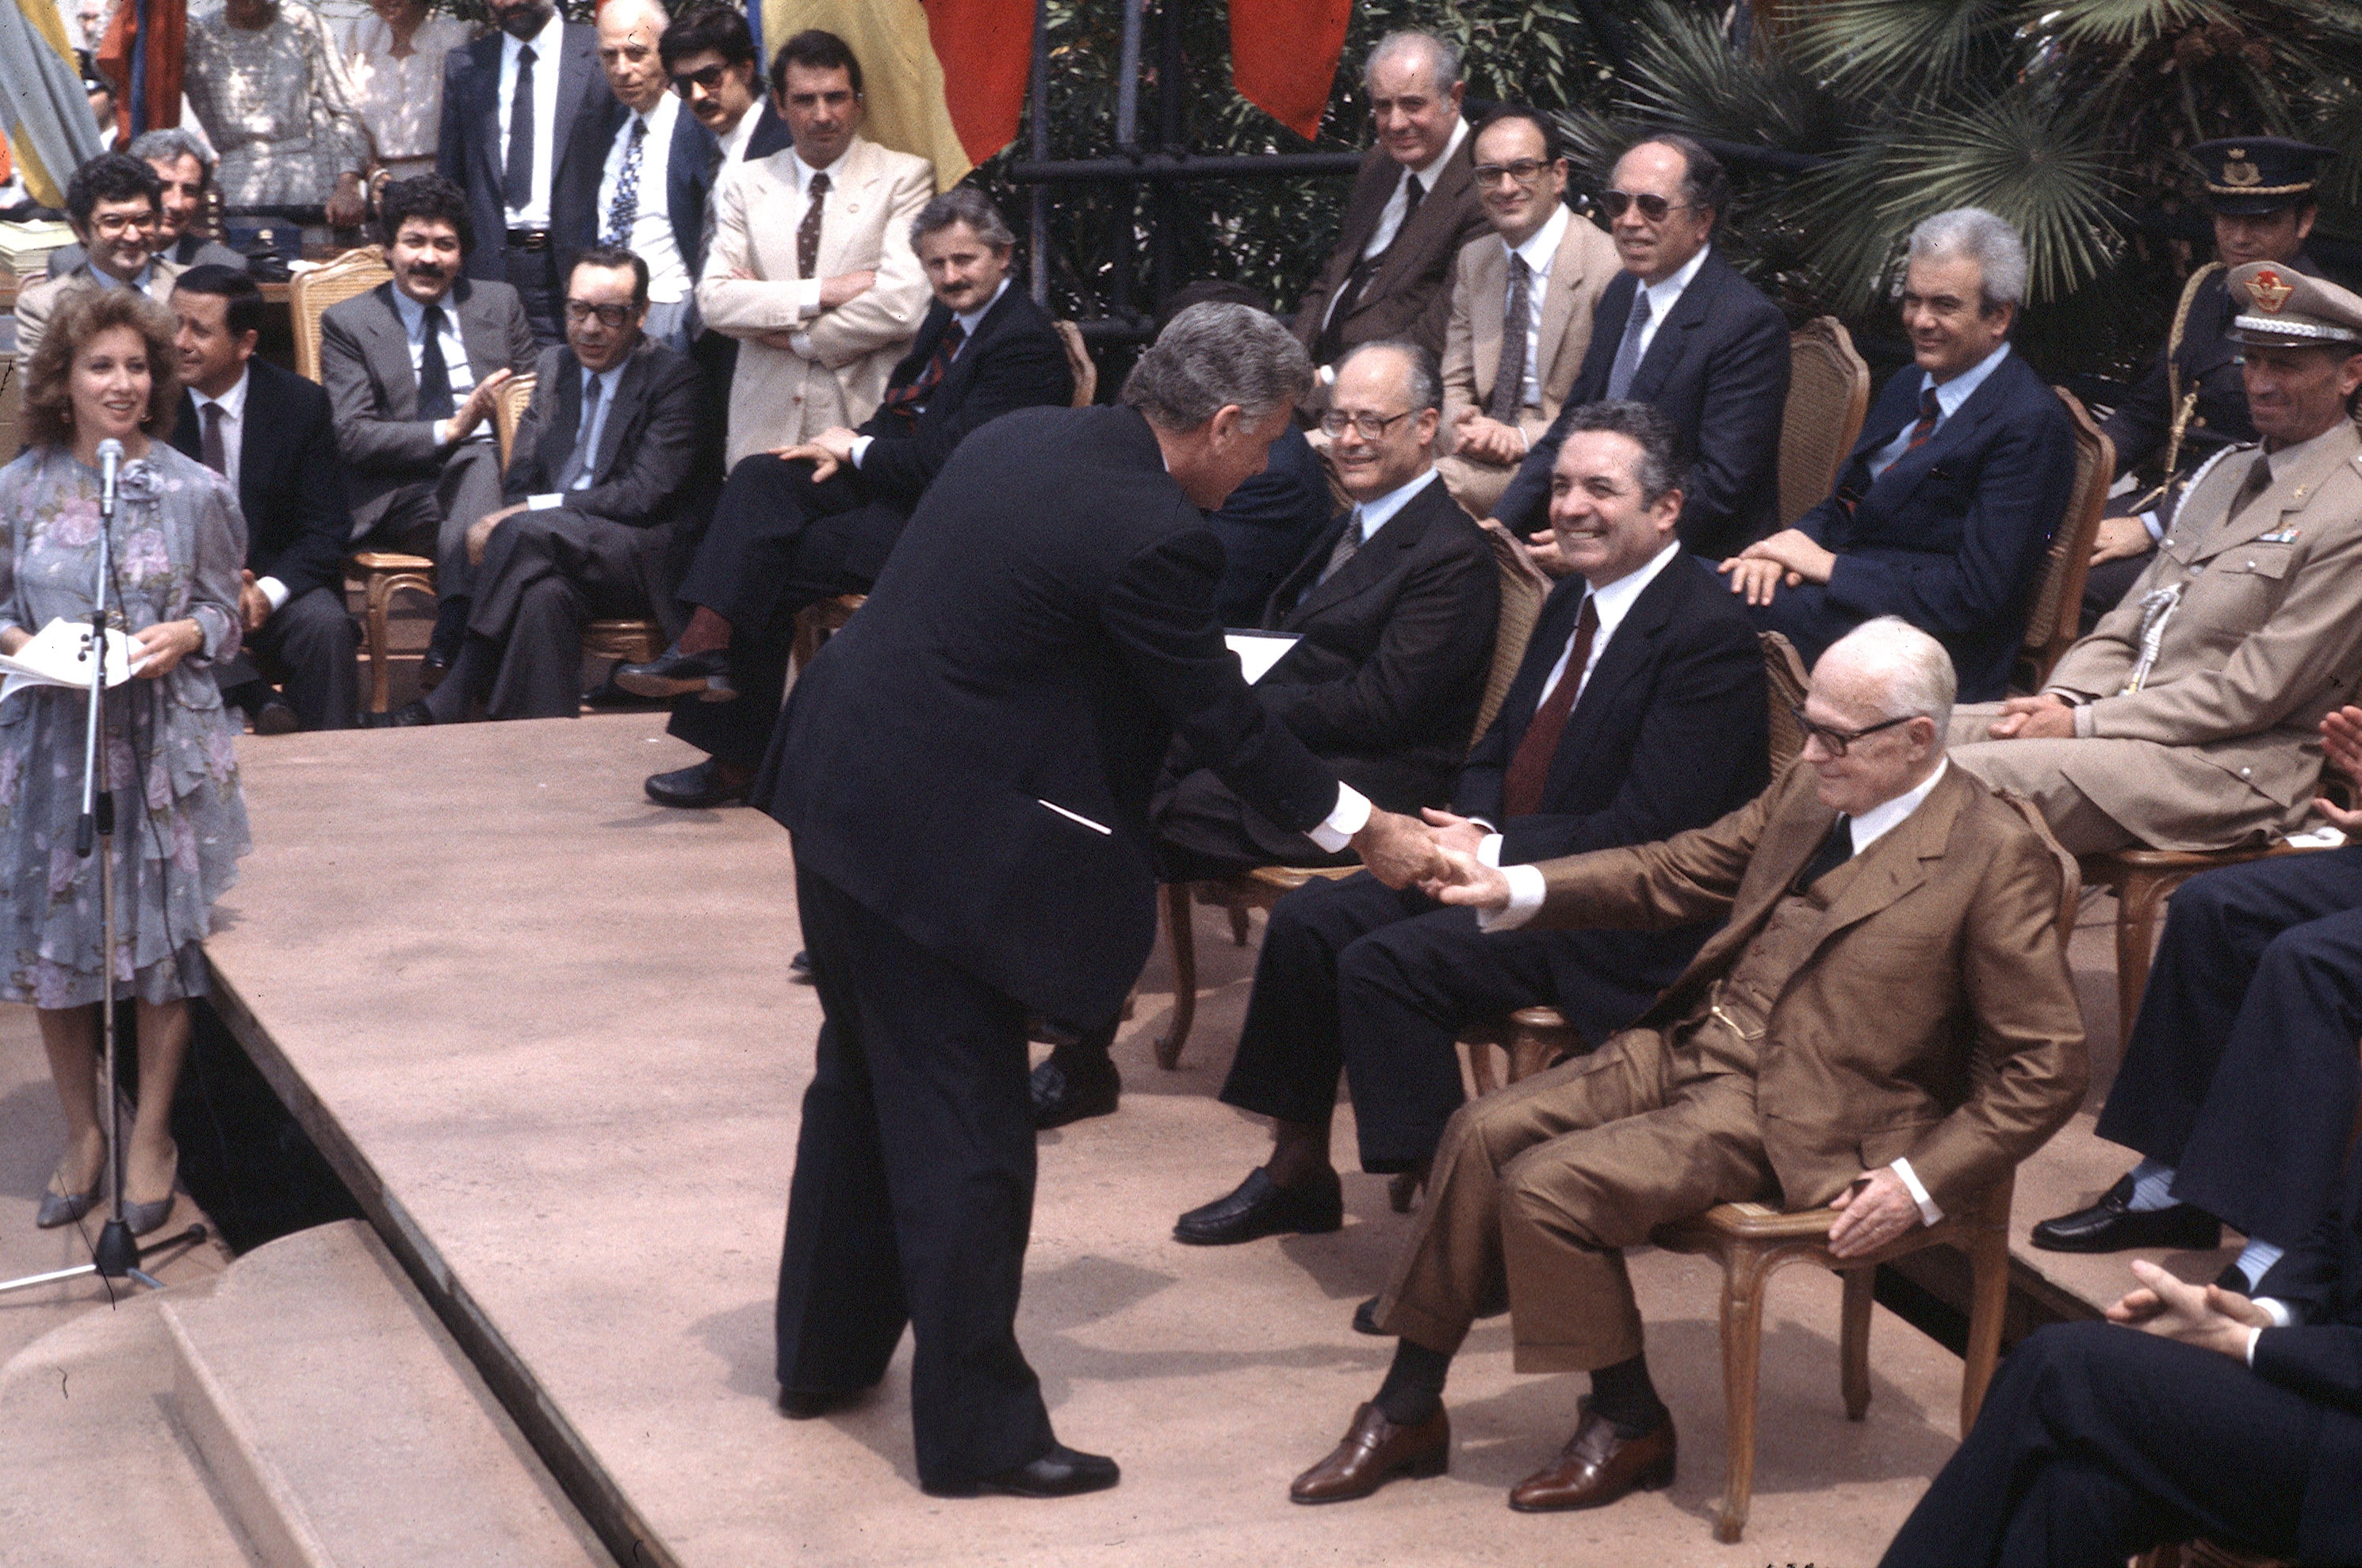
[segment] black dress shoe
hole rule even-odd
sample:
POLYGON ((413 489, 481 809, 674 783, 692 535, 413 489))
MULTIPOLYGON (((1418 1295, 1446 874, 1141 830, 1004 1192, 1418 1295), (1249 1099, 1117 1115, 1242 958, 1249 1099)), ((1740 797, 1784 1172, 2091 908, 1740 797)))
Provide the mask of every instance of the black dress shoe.
POLYGON ((297 731, 301 726, 299 718, 292 707, 282 698, 273 694, 253 708, 250 715, 254 732, 258 735, 281 735, 297 731))
POLYGON ((1238 1244, 1277 1233, 1330 1233, 1342 1228, 1341 1186, 1336 1172, 1329 1169, 1314 1179, 1285 1188, 1274 1183, 1264 1167, 1256 1167, 1229 1196, 1183 1214, 1175 1225, 1174 1238, 1186 1244, 1207 1246, 1238 1244))
POLYGON ((866 1390, 811 1392, 781 1388, 777 1399, 777 1406, 782 1415, 796 1421, 815 1419, 855 1404, 866 1390))
POLYGON ((418 671, 418 685, 422 691, 432 692, 447 675, 453 664, 452 657, 430 647, 422 657, 418 671))
POLYGON ((2090 1207, 2037 1223, 2032 1230, 2033 1245, 2047 1251, 2097 1254, 2147 1246, 2204 1250, 2220 1245, 2221 1223, 2213 1217, 2188 1204, 2176 1204, 2163 1209, 2134 1213, 2129 1209, 2135 1180, 2128 1173, 2090 1207))
POLYGON ((677 809, 705 809, 745 801, 749 789, 745 782, 732 786, 722 779, 719 761, 710 759, 682 769, 650 776, 643 785, 647 795, 655 803, 677 809))
POLYGON ((728 651, 723 648, 686 655, 675 645, 649 662, 618 664, 610 678, 620 689, 641 697, 668 699, 693 694, 704 701, 718 702, 734 700, 738 695, 729 678, 728 651))
POLYGON ((585 692, 581 700, 584 706, 602 711, 635 711, 645 710, 659 705, 658 700, 644 698, 622 689, 614 684, 612 669, 607 677, 596 687, 585 692))
POLYGON ((808 951, 799 950, 790 960, 790 978, 797 983, 809 984, 815 983, 811 962, 808 951))
POLYGON ((364 715, 369 727, 379 728, 416 727, 431 725, 436 723, 431 711, 423 700, 415 700, 401 707, 381 714, 364 715))
POLYGON ((1385 1331, 1378 1325, 1377 1315, 1380 1297, 1373 1297, 1357 1305, 1351 1325, 1357 1333, 1385 1338, 1385 1331))
POLYGON ((1029 1082, 1035 1129, 1047 1131, 1081 1120, 1114 1113, 1120 1101, 1120 1076, 1110 1060, 1071 1071, 1054 1055, 1033 1070, 1029 1082))
POLYGON ((1111 1488, 1120 1483, 1120 1468, 1111 1458, 1081 1452, 1054 1442, 1046 1453, 1029 1463, 964 1485, 926 1488, 934 1496, 970 1496, 985 1492, 1039 1498, 1062 1497, 1111 1488))

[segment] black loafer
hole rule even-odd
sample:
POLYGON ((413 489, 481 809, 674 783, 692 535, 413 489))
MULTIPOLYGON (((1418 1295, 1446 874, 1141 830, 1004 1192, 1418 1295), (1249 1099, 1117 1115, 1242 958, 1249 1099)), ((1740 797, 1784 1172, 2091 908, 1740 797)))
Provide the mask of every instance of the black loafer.
POLYGON ((1174 1239, 1186 1244, 1209 1246, 1238 1244, 1278 1233, 1330 1233, 1342 1228, 1341 1185, 1333 1169, 1310 1181, 1285 1188, 1275 1184, 1264 1167, 1256 1167, 1229 1196, 1183 1214, 1174 1226, 1174 1239))
POLYGON ((722 779, 719 761, 710 759, 682 769, 650 776, 643 784, 648 798, 658 805, 685 810, 706 809, 745 801, 748 792, 748 784, 729 785, 722 779))
POLYGON ((807 985, 815 983, 811 963, 808 951, 800 950, 792 956, 789 966, 791 981, 807 985))
POLYGON ((299 718, 292 707, 282 698, 273 695, 256 706, 250 714, 254 732, 258 736, 274 736, 293 733, 301 727, 299 718))
POLYGON ((2036 1224, 2030 1237, 2036 1248, 2057 1252, 2096 1254, 2147 1246, 2203 1250, 2220 1245, 2221 1223, 2213 1216, 2188 1204, 2176 1204, 2161 1210, 2133 1212, 2128 1208, 2134 1190, 2134 1179, 2128 1173, 2090 1207, 2036 1224))
POLYGON ((1055 1442, 1046 1453, 1027 1463, 967 1485, 926 1488, 931 1495, 956 1496, 989 1493, 1040 1498, 1064 1497, 1111 1488, 1120 1483, 1120 1468, 1111 1458, 1077 1452, 1055 1442))
POLYGON ((1081 1120, 1111 1114, 1119 1108, 1121 1077, 1111 1062, 1072 1072, 1054 1056, 1033 1070, 1030 1085, 1034 1127, 1044 1132, 1081 1120))
POLYGON ((423 700, 415 700, 399 708, 384 713, 368 716, 370 727, 380 728, 415 727, 431 725, 436 723, 431 711, 423 700))
POLYGON ((452 657, 430 648, 421 658, 418 672, 418 683, 420 690, 430 692, 437 687, 448 673, 454 661, 452 657))
POLYGON ((857 1403, 866 1389, 824 1392, 800 1391, 782 1388, 777 1398, 777 1407, 782 1415, 790 1419, 808 1420, 818 1419, 857 1403))
POLYGON ((1386 1332, 1378 1325, 1377 1315, 1380 1297, 1374 1297, 1363 1300, 1356 1309, 1351 1323, 1355 1332, 1383 1338, 1386 1332))
POLYGON ((616 687, 639 697, 665 699, 693 695, 705 701, 734 701, 738 694, 730 680, 727 649, 719 649, 684 655, 676 644, 652 661, 617 665, 609 678, 616 687))

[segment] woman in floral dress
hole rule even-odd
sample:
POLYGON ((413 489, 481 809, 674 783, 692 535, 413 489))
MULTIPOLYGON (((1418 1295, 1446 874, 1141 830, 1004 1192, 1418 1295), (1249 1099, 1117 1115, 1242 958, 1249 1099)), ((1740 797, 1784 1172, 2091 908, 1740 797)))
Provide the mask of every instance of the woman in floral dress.
MULTIPOLYGON (((23 403, 27 448, 0 472, 0 652, 14 653, 53 619, 87 617, 99 555, 99 443, 113 437, 126 449, 113 531, 113 602, 133 646, 133 679, 109 692, 102 748, 106 786, 116 796, 116 991, 136 998, 139 1101, 125 1159, 125 1201, 134 1234, 161 1227, 171 1212, 178 1165, 169 1113, 190 1031, 186 999, 204 993, 209 906, 236 878, 236 860, 250 847, 233 741, 209 666, 237 649, 245 525, 228 481, 167 443, 179 399, 171 317, 136 290, 78 292, 64 303, 28 368, 23 403)), ((107 1155, 96 1074, 103 924, 94 862, 73 853, 81 795, 87 692, 41 685, 0 700, 0 998, 34 1005, 68 1128, 68 1144, 38 1215, 42 1227, 71 1223, 97 1201, 107 1155)))

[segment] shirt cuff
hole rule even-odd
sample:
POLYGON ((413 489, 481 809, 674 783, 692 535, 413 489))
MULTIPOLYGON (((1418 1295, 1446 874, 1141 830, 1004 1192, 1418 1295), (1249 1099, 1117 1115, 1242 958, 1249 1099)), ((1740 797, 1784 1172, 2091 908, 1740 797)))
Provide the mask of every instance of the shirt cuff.
POLYGON ((1486 834, 1480 842, 1477 851, 1476 857, 1479 863, 1488 867, 1499 869, 1505 835, 1496 832, 1486 834))
POLYGON ((1943 1220, 1944 1214, 1916 1175, 1907 1158, 1898 1156, 1890 1166, 1904 1184, 1926 1225, 1932 1228, 1943 1220))
POLYGON ((527 510, 535 511, 555 509, 564 505, 565 496, 560 492, 542 492, 528 496, 524 503, 527 510))
POLYGON ((291 595, 285 584, 275 577, 266 576, 258 579, 257 587, 264 594, 273 613, 283 608, 291 595))
POLYGON ((867 436, 856 436, 850 445, 850 462, 856 470, 862 468, 866 454, 875 437, 867 436))
POLYGON ((1509 886, 1509 902, 1504 910, 1479 911, 1479 929, 1486 933, 1514 930, 1525 925, 1540 908, 1546 897, 1546 879, 1539 867, 1529 865, 1515 865, 1499 868, 1509 886))
POLYGON ((1327 818, 1309 831, 1308 836, 1325 852, 1336 855, 1348 847, 1352 837, 1367 826, 1373 809, 1370 800, 1341 780, 1335 803, 1327 818))
POLYGON ((808 318, 822 313, 822 281, 817 279, 800 281, 793 303, 799 318, 808 318))
POLYGON ((2284 1328, 2294 1326, 2296 1321, 2295 1312, 2289 1303, 2279 1298, 2264 1297, 2254 1297, 2254 1304, 2273 1319, 2273 1326, 2284 1328))
POLYGON ((2073 711, 2074 732, 2077 738, 2094 738, 2095 710, 2090 702, 2076 705, 2073 711))
POLYGON ((2152 510, 2138 514, 2138 519, 2143 525, 2154 544, 2162 539, 2164 525, 2156 511, 2152 510))
POLYGON ((790 350, 800 357, 808 359, 816 359, 817 356, 810 334, 804 331, 798 330, 790 334, 790 350))

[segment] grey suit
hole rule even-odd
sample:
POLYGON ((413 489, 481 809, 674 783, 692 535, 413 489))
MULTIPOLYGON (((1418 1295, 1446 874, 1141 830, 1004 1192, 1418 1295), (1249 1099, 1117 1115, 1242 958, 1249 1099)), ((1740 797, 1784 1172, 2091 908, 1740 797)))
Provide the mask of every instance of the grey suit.
MULTIPOLYGON (((500 460, 488 419, 475 439, 447 445, 436 440, 436 422, 418 417, 418 385, 407 333, 389 283, 329 308, 321 317, 321 377, 334 410, 338 443, 349 470, 354 541, 431 553, 436 563, 438 596, 466 597, 472 580, 463 543, 468 529, 501 502, 500 460)), ((505 284, 461 278, 446 298, 477 382, 502 368, 529 374, 535 362, 532 332, 515 291, 505 284)))

